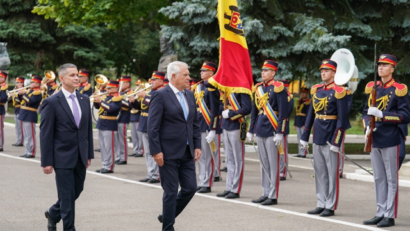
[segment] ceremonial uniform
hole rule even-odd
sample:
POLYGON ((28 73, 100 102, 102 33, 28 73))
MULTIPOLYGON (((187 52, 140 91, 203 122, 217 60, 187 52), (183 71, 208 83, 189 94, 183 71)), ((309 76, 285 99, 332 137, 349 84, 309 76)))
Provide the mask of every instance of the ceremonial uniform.
MULTIPOLYGON (((120 112, 122 103, 122 97, 117 93, 109 95, 105 95, 101 97, 101 103, 94 103, 94 105, 99 111, 99 116, 96 127, 99 131, 99 138, 101 155, 102 165, 102 169, 96 171, 103 173, 112 173, 114 169, 115 149, 118 148, 115 144, 115 140, 117 135, 118 128, 118 124, 117 117, 120 112)), ((106 87, 114 87, 118 88, 118 81, 111 81, 106 87)))
POLYGON ((58 88, 58 84, 54 83, 56 82, 50 82, 52 83, 47 83, 48 92, 47 90, 48 97, 49 96, 53 95, 57 88, 58 88))
MULTIPOLYGON (((365 92, 368 96, 368 99, 363 110, 363 121, 366 127, 370 126, 371 115, 375 115, 375 129, 372 134, 373 141, 370 155, 373 171, 375 186, 377 211, 375 216, 380 219, 380 223, 377 223, 378 227, 386 227, 394 225, 394 220, 397 216, 398 202, 398 186, 399 146, 404 135, 398 124, 408 124, 410 121, 410 106, 408 96, 408 89, 406 85, 398 83, 392 78, 385 83, 378 81, 376 89, 377 93, 376 107, 371 107, 371 92, 375 82, 369 82, 366 86, 365 92)), ((384 54, 379 57, 378 64, 385 63, 396 66, 397 60, 395 56, 384 54)), ((364 224, 376 224, 376 222, 372 223, 367 223, 370 221, 365 221, 364 224)))
MULTIPOLYGON (((322 216, 332 216, 337 208, 339 193, 339 151, 334 150, 339 148, 342 142, 343 135, 349 124, 348 119, 348 103, 345 88, 339 87, 333 82, 326 84, 319 84, 315 85, 311 88, 312 102, 309 109, 300 143, 304 142, 307 143, 309 139, 310 133, 313 126, 313 151, 315 178, 317 201, 317 209, 307 212, 311 214, 319 214, 322 216)), ((331 60, 323 60, 320 69, 330 69, 336 71, 337 64, 331 60)))
MULTIPOLYGON (((296 114, 294 122, 294 127, 295 125, 297 133, 298 149, 298 153, 297 157, 306 157, 307 151, 306 149, 303 149, 299 141, 300 141, 301 136, 303 131, 303 127, 305 123, 306 119, 306 117, 309 107, 310 103, 311 103, 309 99, 305 98, 306 99, 299 99, 296 103, 296 114)), ((308 93, 308 89, 306 88, 301 88, 301 93, 303 92, 308 93)))
MULTIPOLYGON (((17 91, 14 95, 15 96, 11 98, 11 102, 13 103, 14 110, 15 128, 17 140, 15 144, 12 145, 15 146, 23 146, 24 138, 23 125, 23 121, 19 120, 18 117, 18 116, 20 112, 21 103, 23 99, 22 95, 19 95, 17 91)), ((22 77, 17 77, 15 82, 19 82, 24 84, 24 80, 26 80, 22 77)))
MULTIPOLYGON (((139 123, 140 119, 140 113, 141 115, 140 107, 141 101, 137 99, 135 99, 135 100, 131 105, 130 126, 131 134, 131 138, 133 145, 133 153, 132 155, 136 157, 142 157, 143 155, 142 134, 141 132, 138 132, 139 123)), ((137 84, 137 88, 141 83, 141 80, 138 80, 136 84, 137 84)))
MULTIPOLYGON (((201 156, 198 162, 198 167, 199 177, 198 188, 200 193, 206 193, 211 192, 211 187, 213 186, 216 161, 215 158, 215 153, 217 152, 216 145, 217 140, 216 131, 218 126, 219 108, 214 113, 211 109, 210 91, 216 91, 216 89, 205 80, 204 82, 192 84, 191 89, 194 93, 196 104, 201 137, 201 156), (208 143, 206 138, 212 131, 214 135, 211 143, 208 143)), ((216 72, 216 64, 211 62, 205 61, 200 70, 216 72)))
POLYGON ((0 77, 2 77, 4 78, 4 82, 2 83, 0 83, 0 134, 1 138, 0 143, 0 151, 3 151, 4 139, 4 116, 6 112, 5 109, 4 105, 7 103, 8 97, 7 93, 8 87, 8 86, 5 82, 5 81, 7 77, 8 76, 6 72, 2 71, 0 71, 0 77))
MULTIPOLYGON (((227 118, 223 118, 222 125, 224 140, 224 149, 226 157, 226 163, 228 171, 226 182, 226 188, 224 192, 216 195, 220 197, 231 198, 239 198, 242 187, 244 168, 244 143, 239 139, 240 133, 240 128, 241 124, 246 122, 246 115, 250 114, 252 105, 250 96, 248 94, 238 93, 231 93, 227 98, 227 106, 229 110, 226 110, 227 118)), ((220 101, 219 103, 220 96, 219 92, 215 90, 209 95, 212 97, 211 102, 211 111, 216 111, 220 106, 220 101)), ((225 111, 221 113, 224 115, 225 111)))
POLYGON ((294 105, 294 101, 293 96, 289 91, 289 84, 291 83, 287 80, 279 80, 279 81, 284 83, 285 89, 287 93, 288 111, 287 116, 286 114, 285 129, 285 133, 284 133, 282 145, 283 145, 283 154, 281 154, 280 161, 280 180, 286 180, 287 174, 288 173, 287 168, 289 159, 288 156, 288 134, 290 133, 289 124, 289 118, 293 110, 294 105))
MULTIPOLYGON (((128 125, 130 121, 130 114, 131 106, 130 102, 123 97, 122 100, 122 104, 121 109, 118 120, 118 130, 116 138, 117 145, 116 146, 116 163, 119 164, 127 164, 128 148, 127 131, 128 125)), ((131 76, 122 76, 120 81, 123 82, 130 82, 131 80, 131 76)), ((128 89, 124 89, 121 93, 122 96, 131 94, 133 91, 129 90, 129 87, 128 89)))
MULTIPOLYGON (((26 91, 22 97, 23 99, 21 103, 20 112, 18 118, 19 120, 23 121, 24 144, 26 149, 25 154, 20 157, 34 158, 36 153, 36 124, 38 120, 37 110, 43 98, 42 93, 40 88, 34 88, 26 91)), ((37 82, 41 84, 42 78, 33 74, 31 81, 33 82, 37 82)))
MULTIPOLYGON (((285 134, 286 128, 286 122, 288 118, 289 110, 288 95, 283 82, 275 81, 273 78, 265 82, 258 83, 254 88, 254 96, 255 102, 252 107, 250 127, 249 132, 252 138, 255 133, 258 147, 258 155, 260 160, 261 182, 263 192, 261 198, 252 201, 252 202, 267 205, 276 204, 279 190, 279 177, 280 160, 279 151, 274 139, 275 134, 285 134)), ((262 68, 265 69, 277 71, 278 67, 278 63, 271 60, 266 60, 262 68)))
POLYGON ((83 77, 87 78, 87 81, 80 83, 78 90, 80 94, 82 94, 86 95, 90 97, 91 96, 93 92, 92 91, 91 85, 92 84, 88 83, 88 79, 90 72, 88 70, 80 69, 79 72, 79 77, 83 77))
MULTIPOLYGON (((142 139, 144 150, 144 154, 146 162, 148 175, 147 173, 146 178, 141 180, 141 182, 157 183, 160 177, 159 174, 159 168, 153 157, 150 152, 148 133, 148 126, 147 128, 148 123, 149 109, 152 93, 164 87, 165 86, 161 86, 155 89, 152 88, 150 92, 146 94, 146 95, 142 100, 140 105, 141 113, 140 122, 138 127, 138 131, 142 133, 142 139)), ((151 78, 158 78, 164 80, 166 74, 162 72, 154 71, 151 78)))

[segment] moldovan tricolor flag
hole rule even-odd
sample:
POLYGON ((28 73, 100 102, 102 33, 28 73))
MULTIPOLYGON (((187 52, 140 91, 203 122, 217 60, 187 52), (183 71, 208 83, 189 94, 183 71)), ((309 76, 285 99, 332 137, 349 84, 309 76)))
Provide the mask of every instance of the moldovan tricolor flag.
POLYGON ((219 21, 220 33, 220 47, 219 68, 217 72, 213 77, 209 79, 209 83, 225 93, 243 93, 252 95, 253 78, 250 58, 241 20, 239 10, 236 0, 218 0, 218 11, 217 16, 219 21))

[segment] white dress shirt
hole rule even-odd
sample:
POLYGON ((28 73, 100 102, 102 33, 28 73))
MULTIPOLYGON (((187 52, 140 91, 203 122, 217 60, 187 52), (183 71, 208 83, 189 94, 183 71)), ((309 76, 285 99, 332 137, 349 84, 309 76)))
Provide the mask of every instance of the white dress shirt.
MULTIPOLYGON (((180 92, 179 90, 170 83, 168 84, 173 91, 175 95, 179 102, 180 102, 180 97, 178 93, 180 92)), ((184 91, 186 90, 184 90, 182 91, 185 101, 184 99, 187 112, 187 115, 189 115, 189 109, 187 101, 187 98, 184 91)))
MULTIPOLYGON (((80 105, 78 99, 76 95, 76 91, 75 91, 72 93, 71 93, 64 89, 64 87, 61 88, 66 100, 67 100, 67 102, 73 114, 72 98, 71 100, 70 95, 73 94, 78 108, 80 119, 81 122, 81 117, 82 113, 80 105)), ((74 117, 74 114, 73 115, 74 117)))

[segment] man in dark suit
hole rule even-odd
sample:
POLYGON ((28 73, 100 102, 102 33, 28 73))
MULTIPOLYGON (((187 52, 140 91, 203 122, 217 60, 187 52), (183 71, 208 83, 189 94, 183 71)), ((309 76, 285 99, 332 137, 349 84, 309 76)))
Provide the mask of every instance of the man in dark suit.
POLYGON ((48 231, 56 230, 56 225, 62 218, 64 230, 74 231, 75 200, 78 198, 83 189, 86 174, 86 170, 94 157, 93 148, 93 137, 91 116, 90 103, 88 96, 81 94, 74 90, 79 86, 78 70, 76 66, 72 64, 64 64, 59 69, 59 78, 62 85, 61 91, 43 101, 41 112, 40 137, 41 153, 41 165, 45 174, 51 174, 55 169, 58 196, 58 200, 45 214, 48 221, 48 231))
POLYGON ((190 79, 188 67, 186 63, 176 61, 169 64, 167 70, 167 74, 170 81, 169 85, 162 89, 154 92, 150 102, 148 122, 148 133, 150 150, 153 157, 159 166, 162 187, 164 191, 163 200, 163 214, 158 217, 159 221, 163 223, 163 230, 174 230, 175 217, 180 214, 195 194, 197 187, 196 183, 195 162, 201 157, 201 139, 194 94, 184 88, 190 79), (182 189, 178 192, 178 181, 182 189))

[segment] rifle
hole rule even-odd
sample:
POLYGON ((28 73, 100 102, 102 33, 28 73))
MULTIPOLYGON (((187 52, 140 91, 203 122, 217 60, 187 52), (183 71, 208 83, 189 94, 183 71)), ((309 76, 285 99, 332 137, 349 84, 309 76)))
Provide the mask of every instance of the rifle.
MULTIPOLYGON (((372 99, 371 101, 371 105, 372 107, 376 107, 377 91, 377 76, 378 72, 377 65, 377 44, 375 44, 374 53, 374 83, 371 95, 372 99)), ((373 136, 372 134, 375 128, 375 116, 371 116, 369 131, 369 133, 367 136, 367 140, 365 144, 364 151, 365 152, 371 152, 371 149, 373 141, 373 136)))

